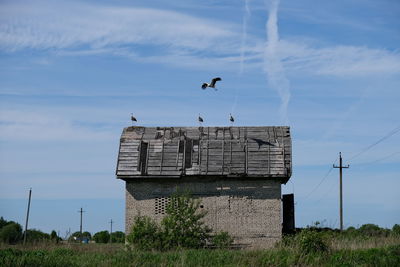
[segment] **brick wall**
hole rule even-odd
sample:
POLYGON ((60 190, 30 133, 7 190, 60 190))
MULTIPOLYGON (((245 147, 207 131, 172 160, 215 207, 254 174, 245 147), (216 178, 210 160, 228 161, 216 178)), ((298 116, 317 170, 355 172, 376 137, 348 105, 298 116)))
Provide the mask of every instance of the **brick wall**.
POLYGON ((178 189, 191 192, 192 196, 201 199, 201 208, 207 211, 205 223, 212 228, 214 232, 227 231, 235 238, 235 243, 244 247, 259 248, 270 247, 277 241, 281 239, 281 185, 279 181, 244 178, 239 180, 227 179, 214 179, 210 177, 191 177, 178 179, 139 179, 126 182, 126 233, 129 233, 135 216, 144 215, 151 217, 160 222, 165 213, 165 207, 168 202, 168 197, 178 189))

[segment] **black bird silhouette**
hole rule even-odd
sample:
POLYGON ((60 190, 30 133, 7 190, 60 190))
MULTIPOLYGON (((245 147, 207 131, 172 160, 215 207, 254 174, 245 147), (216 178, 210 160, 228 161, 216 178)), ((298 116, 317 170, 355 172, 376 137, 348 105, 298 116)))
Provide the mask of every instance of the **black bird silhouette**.
POLYGON ((234 118, 230 113, 230 120, 233 124, 234 121, 234 118))
POLYGON ((133 113, 131 113, 131 118, 132 124, 135 122, 137 122, 137 120, 133 115, 133 113))
POLYGON ((259 149, 260 149, 262 145, 276 146, 274 144, 270 143, 270 142, 255 138, 250 138, 255 141, 256 141, 259 147, 259 149))
POLYGON ((200 124, 204 122, 203 118, 200 116, 200 115, 199 113, 198 120, 200 124))
POLYGON ((203 83, 201 87, 203 90, 207 88, 208 87, 215 88, 213 89, 217 90, 215 87, 217 81, 221 81, 222 79, 219 77, 214 78, 212 79, 210 84, 206 83, 203 83))

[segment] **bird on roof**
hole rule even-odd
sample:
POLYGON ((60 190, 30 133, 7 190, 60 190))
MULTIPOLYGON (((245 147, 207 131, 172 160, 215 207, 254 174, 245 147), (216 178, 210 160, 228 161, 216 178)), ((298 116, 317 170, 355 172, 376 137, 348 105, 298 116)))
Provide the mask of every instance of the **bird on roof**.
POLYGON ((230 112, 230 118, 229 118, 231 123, 233 124, 234 122, 234 118, 231 114, 230 112))
POLYGON ((217 78, 213 78, 211 81, 211 83, 203 83, 201 87, 204 91, 207 87, 214 88, 216 91, 217 89, 215 87, 217 81, 221 81, 222 79, 219 77, 215 77, 217 78))
POLYGON ((133 126, 134 122, 137 122, 137 120, 133 115, 133 113, 131 113, 131 118, 132 124, 133 126))
POLYGON ((198 120, 200 124, 201 125, 204 121, 202 117, 200 115, 199 113, 198 120))

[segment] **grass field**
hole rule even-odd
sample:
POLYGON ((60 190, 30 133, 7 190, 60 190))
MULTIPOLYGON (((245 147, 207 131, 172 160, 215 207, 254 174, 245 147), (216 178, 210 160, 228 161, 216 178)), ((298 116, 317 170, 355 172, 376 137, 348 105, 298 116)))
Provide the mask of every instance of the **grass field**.
POLYGON ((290 242, 282 243, 274 248, 266 250, 213 250, 209 249, 189 250, 180 250, 165 252, 138 251, 126 249, 124 245, 118 244, 60 244, 44 243, 30 244, 26 246, 18 245, 0 245, 0 266, 295 266, 400 266, 400 237, 364 237, 347 239, 339 235, 328 240, 328 250, 305 253, 298 249, 290 242))

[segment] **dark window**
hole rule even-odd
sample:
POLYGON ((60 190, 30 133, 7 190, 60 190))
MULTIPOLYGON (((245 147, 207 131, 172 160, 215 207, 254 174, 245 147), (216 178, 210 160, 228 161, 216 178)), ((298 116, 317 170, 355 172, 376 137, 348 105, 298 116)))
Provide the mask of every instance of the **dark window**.
POLYGON ((191 168, 192 166, 192 156, 193 144, 193 140, 189 139, 190 140, 186 140, 185 153, 185 169, 187 168, 191 168))
POLYGON ((140 171, 142 175, 145 175, 146 173, 146 167, 147 157, 148 143, 146 142, 141 142, 140 149, 140 154, 138 167, 138 171, 140 171))
POLYGON ((184 142, 186 141, 180 140, 179 141, 179 153, 183 153, 184 151, 184 142))

